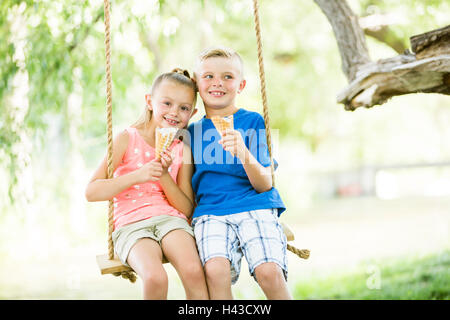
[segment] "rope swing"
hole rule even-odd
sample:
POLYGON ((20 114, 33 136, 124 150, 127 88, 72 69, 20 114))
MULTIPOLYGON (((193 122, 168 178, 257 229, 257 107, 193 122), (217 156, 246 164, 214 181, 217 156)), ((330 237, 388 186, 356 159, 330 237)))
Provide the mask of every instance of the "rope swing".
MULTIPOLYGON (((113 177, 113 167, 112 163, 113 151, 112 120, 112 88, 111 65, 110 56, 111 58, 110 41, 110 5, 109 0, 104 0, 105 28, 105 47, 106 69, 106 91, 107 131, 107 178, 110 179, 113 177)), ((113 215, 114 209, 113 204, 113 200, 109 200, 108 221, 108 259, 111 263, 115 262, 115 264, 120 263, 119 270, 108 272, 116 276, 121 276, 126 279, 129 279, 133 284, 136 280, 136 274, 132 269, 125 266, 114 256, 114 247, 112 237, 112 233, 114 229, 113 215)), ((99 257, 97 257, 97 261, 99 262, 99 257)), ((104 256, 102 256, 104 261, 104 256)))
MULTIPOLYGON (((107 124, 107 179, 113 178, 113 166, 112 162, 113 152, 112 119, 112 91, 110 35, 110 4, 109 0, 104 0, 105 47, 106 69, 106 102, 107 124)), ((113 204, 113 200, 109 200, 108 217, 108 255, 97 255, 97 262, 100 268, 101 274, 112 274, 130 280, 133 284, 136 280, 136 274, 131 268, 122 264, 118 257, 114 255, 114 247, 112 239, 112 234, 114 230, 113 214, 114 210, 113 204)), ((269 114, 267 102, 265 79, 262 49, 261 33, 260 26, 257 0, 253 0, 254 16, 259 69, 259 76, 261 84, 261 92, 263 108, 263 113, 266 131, 267 144, 271 162, 272 185, 275 186, 274 171, 271 137, 269 122, 269 114)), ((300 250, 291 245, 287 244, 287 249, 303 259, 308 259, 310 251, 305 249, 300 250)), ((288 241, 294 240, 294 235, 284 223, 281 223, 288 241)))

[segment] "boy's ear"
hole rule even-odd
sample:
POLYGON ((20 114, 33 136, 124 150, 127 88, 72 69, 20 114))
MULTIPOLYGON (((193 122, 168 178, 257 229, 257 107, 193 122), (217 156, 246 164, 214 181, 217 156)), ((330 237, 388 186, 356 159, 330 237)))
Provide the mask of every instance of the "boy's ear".
POLYGON ((239 93, 245 88, 246 84, 246 80, 244 79, 240 82, 238 92, 239 93))
POLYGON ((151 94, 145 94, 145 99, 147 107, 148 105, 149 110, 152 110, 151 99, 151 94))

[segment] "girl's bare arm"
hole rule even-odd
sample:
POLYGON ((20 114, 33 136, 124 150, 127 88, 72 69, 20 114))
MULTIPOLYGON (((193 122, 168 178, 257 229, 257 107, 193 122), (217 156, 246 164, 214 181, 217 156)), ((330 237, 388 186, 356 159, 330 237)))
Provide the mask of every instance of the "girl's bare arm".
POLYGON ((177 175, 177 181, 176 183, 167 172, 163 173, 160 179, 161 185, 170 204, 183 214, 188 218, 192 215, 194 204, 194 196, 191 184, 191 179, 193 172, 193 164, 191 150, 187 145, 183 145, 183 161, 177 175))
MULTIPOLYGON (((85 194, 87 201, 103 201, 112 199, 117 194, 136 183, 136 174, 132 173, 111 179, 107 179, 107 159, 105 157, 96 171, 95 171, 86 188, 85 194)), ((119 165, 127 148, 129 137, 127 132, 123 131, 113 140, 113 170, 119 165)))

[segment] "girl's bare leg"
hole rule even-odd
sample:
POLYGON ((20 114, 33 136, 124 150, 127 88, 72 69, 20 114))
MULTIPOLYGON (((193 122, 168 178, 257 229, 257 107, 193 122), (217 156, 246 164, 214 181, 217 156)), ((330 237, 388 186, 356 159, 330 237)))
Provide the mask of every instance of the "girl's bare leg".
POLYGON ((162 263, 162 252, 160 246, 155 240, 148 238, 144 238, 137 241, 135 245, 131 249, 127 259, 127 262, 139 276, 142 280, 143 284, 143 299, 151 299, 158 300, 167 299, 168 285, 168 278, 162 263))
POLYGON ((164 254, 168 260, 176 270, 184 286, 186 294, 186 299, 192 299, 197 300, 209 298, 204 272, 198 254, 195 241, 193 237, 185 231, 181 229, 176 229, 166 234, 161 242, 161 244, 164 254))

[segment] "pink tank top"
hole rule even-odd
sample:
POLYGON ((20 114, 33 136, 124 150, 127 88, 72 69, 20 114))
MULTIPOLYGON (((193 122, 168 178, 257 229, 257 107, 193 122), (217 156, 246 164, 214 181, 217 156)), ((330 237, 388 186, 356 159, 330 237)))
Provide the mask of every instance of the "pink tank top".
MULTIPOLYGON (((128 224, 160 215, 168 215, 180 217, 187 220, 186 216, 170 205, 165 195, 159 182, 148 181, 148 182, 134 185, 118 194, 113 198, 114 206, 114 226, 116 230, 121 227, 128 224)), ((126 129, 129 135, 129 140, 127 149, 121 162, 114 172, 114 177, 120 176, 131 172, 141 167, 155 158, 155 149, 149 145, 138 132, 136 128, 131 127, 126 129)), ((172 145, 173 162, 168 171, 171 177, 176 181, 178 172, 182 164, 183 152, 183 143, 179 140, 175 140, 172 145)))

